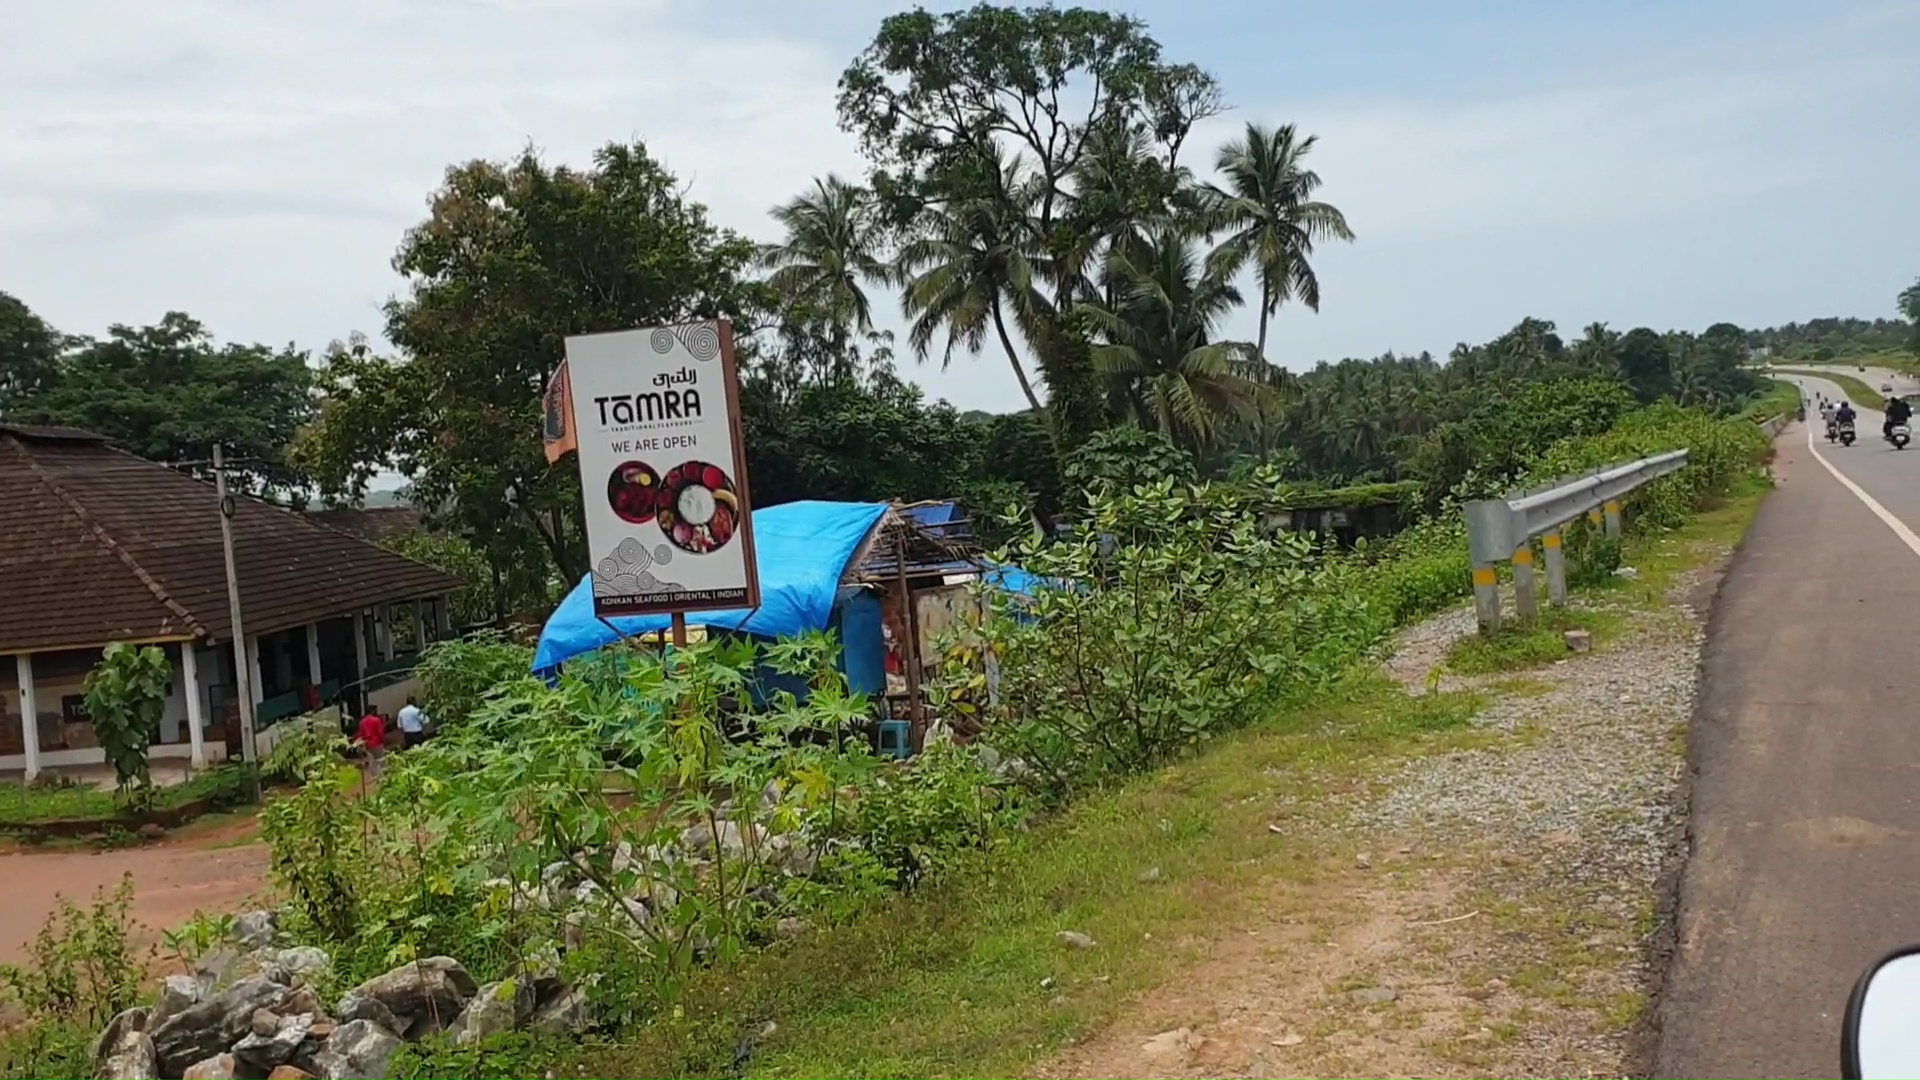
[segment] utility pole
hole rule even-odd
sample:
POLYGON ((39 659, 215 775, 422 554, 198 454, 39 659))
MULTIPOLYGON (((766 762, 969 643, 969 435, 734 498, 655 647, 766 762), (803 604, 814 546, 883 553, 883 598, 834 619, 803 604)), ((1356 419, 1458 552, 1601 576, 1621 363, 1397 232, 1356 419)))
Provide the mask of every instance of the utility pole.
POLYGON ((236 503, 228 492, 222 445, 216 441, 213 448, 213 463, 216 475, 216 489, 221 517, 222 540, 241 725, 242 752, 247 771, 251 798, 257 804, 261 798, 260 781, 256 746, 252 664, 244 630, 231 523, 236 511, 236 503))

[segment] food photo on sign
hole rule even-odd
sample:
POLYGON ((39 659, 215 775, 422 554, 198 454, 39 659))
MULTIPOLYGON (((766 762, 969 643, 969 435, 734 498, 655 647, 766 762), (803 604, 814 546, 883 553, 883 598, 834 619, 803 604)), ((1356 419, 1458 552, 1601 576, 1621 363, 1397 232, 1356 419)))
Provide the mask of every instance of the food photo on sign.
POLYGON ((581 475, 595 612, 600 617, 757 606, 759 599, 739 417, 737 376, 730 325, 719 321, 568 337, 565 362, 550 388, 548 414, 564 396, 572 416, 548 420, 549 459, 560 441, 576 451, 581 475))

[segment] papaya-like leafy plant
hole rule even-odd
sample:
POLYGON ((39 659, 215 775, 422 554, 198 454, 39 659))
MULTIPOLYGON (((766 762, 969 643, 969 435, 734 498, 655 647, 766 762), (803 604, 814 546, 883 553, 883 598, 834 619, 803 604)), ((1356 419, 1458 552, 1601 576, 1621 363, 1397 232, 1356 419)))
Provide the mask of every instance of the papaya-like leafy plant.
POLYGON ((146 749, 156 740, 172 678, 172 670, 162 650, 154 646, 137 647, 117 642, 105 647, 101 663, 85 678, 85 705, 106 758, 115 771, 118 790, 124 795, 131 791, 148 792, 152 789, 146 749))

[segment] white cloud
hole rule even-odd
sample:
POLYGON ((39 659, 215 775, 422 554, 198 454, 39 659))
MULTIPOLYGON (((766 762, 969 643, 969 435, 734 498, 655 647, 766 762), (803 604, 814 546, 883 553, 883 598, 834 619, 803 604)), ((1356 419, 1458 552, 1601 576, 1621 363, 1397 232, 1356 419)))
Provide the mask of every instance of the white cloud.
MULTIPOLYGON (((1759 326, 1825 314, 1891 314, 1886 264, 1920 248, 1920 209, 1906 193, 1920 168, 1920 149, 1899 133, 1900 103, 1920 94, 1920 49, 1883 48, 1843 38, 1651 58, 1644 66, 1488 101, 1308 100, 1289 108, 1250 109, 1222 120, 1209 145, 1249 118, 1287 118, 1322 137, 1311 161, 1325 179, 1324 197, 1342 207, 1359 241, 1322 249, 1323 311, 1284 310, 1270 354, 1290 366, 1397 349, 1443 353, 1455 342, 1486 340, 1529 314, 1557 319, 1565 330, 1593 321, 1699 329, 1722 318, 1759 326)), ((1230 329, 1251 338, 1254 319, 1245 315, 1230 329)))
MULTIPOLYGON (((450 162, 510 155, 530 140, 553 160, 579 162, 606 141, 641 136, 728 225, 765 236, 767 210, 823 171, 859 172, 853 142, 834 125, 834 79, 860 41, 813 41, 702 27, 702 5, 662 0, 336 0, 305 4, 185 0, 11 0, 0 46, 0 283, 65 329, 87 333, 183 308, 226 337, 319 346, 352 330, 378 330, 380 303, 400 286, 387 261, 450 162)), ((1690 325, 1876 311, 1920 266, 1898 266, 1920 248, 1920 220, 1908 192, 1920 168, 1901 103, 1920 99, 1920 56, 1908 5, 1884 5, 1778 42, 1701 45, 1597 68, 1572 40, 1554 79, 1468 100, 1439 85, 1413 98, 1330 93, 1288 100, 1273 86, 1232 86, 1243 107, 1195 140, 1199 156, 1245 120, 1292 121, 1322 137, 1314 162, 1361 239, 1323 252, 1324 313, 1285 312, 1275 328, 1276 356, 1292 363, 1486 339, 1530 312, 1563 321, 1690 325)), ((1020 400, 1003 358, 991 349, 980 361, 907 368, 931 390, 965 407, 1011 408, 1020 400)), ((1461 69, 1500 67, 1496 53, 1461 60, 1461 69)), ((1251 337, 1250 314, 1230 329, 1251 337)))
POLYGON ((426 196, 453 161, 510 155, 530 141, 553 159, 579 162, 606 141, 641 136, 726 223, 760 231, 767 208, 791 195, 811 172, 857 165, 851 143, 834 125, 833 82, 843 58, 807 45, 733 35, 723 41, 686 28, 660 4, 591 0, 529 4, 351 0, 308 5, 137 2, 33 4, 0 55, 0 264, 5 284, 61 326, 97 333, 107 322, 151 320, 170 306, 192 311, 225 336, 320 343, 353 329, 377 330, 377 303, 400 284, 386 265, 403 229, 421 217, 426 196))

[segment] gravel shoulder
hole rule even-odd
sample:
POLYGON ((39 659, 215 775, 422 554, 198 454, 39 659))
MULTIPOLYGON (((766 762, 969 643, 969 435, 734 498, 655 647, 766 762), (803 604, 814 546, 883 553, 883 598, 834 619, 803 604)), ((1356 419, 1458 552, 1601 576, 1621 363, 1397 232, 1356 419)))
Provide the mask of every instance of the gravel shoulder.
POLYGON ((1668 569, 1649 582, 1598 591, 1580 601, 1616 626, 1590 652, 1526 671, 1465 678, 1445 670, 1448 651, 1475 630, 1471 611, 1452 611, 1405 632, 1383 669, 1411 699, 1430 694, 1475 704, 1467 729, 1427 755, 1386 763, 1346 794, 1313 807, 1278 806, 1305 858, 1328 860, 1338 868, 1309 889, 1284 884, 1216 935, 1193 968, 1143 996, 1112 1026, 1059 1056, 1043 1073, 1060 1076, 1635 1076, 1649 1068, 1646 1014, 1670 936, 1668 910, 1683 838, 1687 726, 1696 698, 1705 603, 1746 517, 1734 528, 1652 542, 1644 554, 1668 569))

